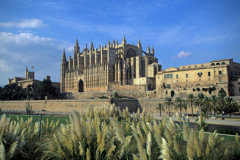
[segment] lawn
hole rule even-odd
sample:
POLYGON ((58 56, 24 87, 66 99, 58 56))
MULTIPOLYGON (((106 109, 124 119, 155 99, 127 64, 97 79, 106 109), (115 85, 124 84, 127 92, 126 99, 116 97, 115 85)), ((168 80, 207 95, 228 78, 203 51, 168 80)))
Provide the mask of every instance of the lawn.
MULTIPOLYGON (((59 119, 59 124, 66 124, 66 121, 70 119, 69 118, 68 116, 56 116, 46 115, 42 115, 42 120, 45 121, 48 119, 50 123, 53 119, 54 122, 57 122, 59 119)), ((22 117, 24 121, 31 117, 33 117, 32 122, 33 123, 34 123, 40 120, 40 116, 38 115, 6 115, 6 117, 11 118, 9 119, 17 121, 17 116, 20 120, 22 117)), ((0 115, 0 119, 2 116, 3 115, 0 115)))

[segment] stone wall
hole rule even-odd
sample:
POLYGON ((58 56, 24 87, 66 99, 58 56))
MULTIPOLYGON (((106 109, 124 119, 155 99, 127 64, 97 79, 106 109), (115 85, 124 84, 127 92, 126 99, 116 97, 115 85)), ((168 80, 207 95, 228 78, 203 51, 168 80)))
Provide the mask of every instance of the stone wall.
MULTIPOLYGON (((165 100, 164 99, 156 98, 141 98, 137 99, 90 99, 68 100, 42 100, 20 101, 0 101, 0 107, 2 111, 9 110, 21 111, 25 111, 26 107, 26 103, 29 102, 32 106, 32 110, 37 111, 45 110, 49 112, 71 112, 71 110, 76 110, 82 112, 84 112, 86 108, 90 106, 95 107, 103 105, 109 105, 113 103, 117 106, 118 106, 122 109, 123 109, 127 106, 128 107, 130 112, 136 112, 139 107, 141 110, 145 108, 146 112, 151 113, 159 113, 159 109, 158 111, 156 108, 160 102, 161 103, 163 104, 165 100)), ((176 111, 172 105, 170 108, 170 112, 179 112, 177 109, 176 111)), ((196 107, 193 107, 193 111, 194 115, 198 111, 200 110, 196 107)), ((240 104, 240 97, 234 97, 238 104, 240 104)), ((190 107, 187 108, 187 113, 191 115, 192 112, 190 107)), ((182 113, 184 112, 186 111, 182 111, 182 113)), ((167 109, 166 112, 168 112, 167 109)))

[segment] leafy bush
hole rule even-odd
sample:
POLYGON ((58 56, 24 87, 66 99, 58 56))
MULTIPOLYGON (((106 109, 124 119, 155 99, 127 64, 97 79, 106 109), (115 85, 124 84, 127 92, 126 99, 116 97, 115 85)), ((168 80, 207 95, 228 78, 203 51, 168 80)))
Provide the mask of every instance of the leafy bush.
POLYGON ((196 88, 196 89, 199 93, 200 89, 200 88, 196 88))
POLYGON ((33 113, 32 108, 32 104, 31 106, 29 102, 27 102, 26 105, 26 111, 28 115, 34 114, 33 113))

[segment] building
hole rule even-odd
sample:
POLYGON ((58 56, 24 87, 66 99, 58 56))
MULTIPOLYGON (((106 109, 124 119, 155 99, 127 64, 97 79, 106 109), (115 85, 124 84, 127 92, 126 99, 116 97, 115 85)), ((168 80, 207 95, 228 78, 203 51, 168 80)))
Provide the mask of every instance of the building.
MULTIPOLYGON (((26 65, 25 73, 25 77, 15 77, 12 79, 8 79, 8 84, 14 84, 14 83, 18 85, 18 86, 22 86, 22 88, 27 88, 29 84, 31 86, 32 86, 40 82, 40 81, 35 79, 35 72, 32 72, 28 71, 28 67, 26 65)), ((52 82, 52 87, 53 85, 56 89, 56 92, 59 93, 60 87, 60 83, 58 82, 52 82)), ((46 80, 50 80, 50 76, 46 76, 46 80)))
POLYGON ((198 64, 181 66, 177 68, 172 67, 165 70, 159 71, 156 75, 156 93, 157 97, 162 98, 169 96, 173 93, 175 96, 186 97, 188 93, 192 93, 196 96, 200 91, 209 96, 213 95, 217 95, 219 90, 222 88, 226 91, 229 96, 240 96, 240 63, 233 62, 233 59, 225 59, 223 60, 216 60, 209 63, 198 64))
POLYGON ((113 40, 113 42, 108 41, 108 44, 103 47, 94 48, 92 41, 89 49, 87 46, 81 52, 78 42, 77 38, 74 49, 73 58, 69 57, 68 62, 66 58, 65 49, 63 53, 61 65, 60 88, 60 93, 69 92, 86 92, 97 91, 99 92, 129 90, 142 91, 151 90, 155 89, 155 76, 159 70, 161 72, 161 65, 158 64, 158 59, 154 55, 154 48, 150 51, 149 45, 146 52, 142 50, 140 39, 137 45, 126 44, 125 36, 122 41, 122 44, 118 44, 118 41, 113 40))

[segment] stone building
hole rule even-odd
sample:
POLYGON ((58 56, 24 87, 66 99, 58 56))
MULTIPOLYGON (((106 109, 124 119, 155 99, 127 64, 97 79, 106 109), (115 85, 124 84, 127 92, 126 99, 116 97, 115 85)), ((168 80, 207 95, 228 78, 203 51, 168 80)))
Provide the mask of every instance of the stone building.
POLYGON ((209 63, 198 64, 181 66, 177 68, 172 67, 165 70, 159 71, 156 75, 156 92, 157 97, 162 98, 167 96, 171 96, 171 93, 176 96, 185 97, 190 93, 192 93, 196 96, 200 91, 209 96, 214 94, 217 95, 219 90, 222 88, 226 91, 229 96, 240 96, 240 63, 233 62, 233 59, 225 59, 221 60, 212 61, 209 63))
POLYGON ((161 71, 161 65, 158 64, 158 59, 154 55, 154 48, 150 51, 149 45, 146 52, 142 50, 140 39, 137 45, 126 44, 125 36, 122 41, 122 44, 118 44, 118 39, 117 41, 113 40, 113 42, 108 41, 108 44, 104 46, 99 46, 98 48, 94 48, 93 42, 91 42, 90 48, 84 48, 81 52, 78 42, 77 38, 74 49, 73 58, 70 55, 67 62, 65 51, 64 49, 62 59, 61 65, 60 88, 60 92, 73 92, 110 91, 118 91, 127 89, 131 90, 139 90, 143 91, 155 89, 155 76, 158 71, 161 71))
MULTIPOLYGON (((39 83, 40 81, 35 79, 35 72, 29 71, 28 72, 28 67, 26 67, 25 72, 25 77, 15 77, 12 79, 9 78, 8 80, 8 84, 14 84, 14 83, 18 85, 18 86, 22 86, 22 88, 27 88, 29 84, 30 85, 32 86, 39 83)), ((60 83, 58 82, 52 82, 52 86, 53 86, 56 88, 56 92, 59 93, 60 87, 60 83)), ((46 80, 50 80, 51 79, 50 76, 46 76, 46 80)))

